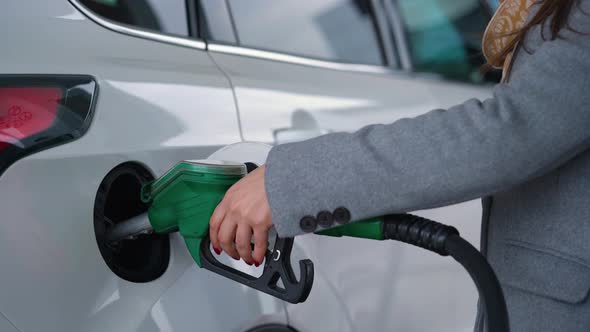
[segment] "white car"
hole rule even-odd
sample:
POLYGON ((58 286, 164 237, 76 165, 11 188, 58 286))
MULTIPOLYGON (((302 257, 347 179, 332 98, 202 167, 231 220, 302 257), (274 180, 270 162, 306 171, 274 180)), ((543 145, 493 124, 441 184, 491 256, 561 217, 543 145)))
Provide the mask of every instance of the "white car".
MULTIPOLYGON (((367 124, 390 122, 454 104, 473 97, 482 99, 491 95, 490 83, 478 72, 481 61, 479 43, 490 13, 479 0, 224 0, 5 0, 0 7, 0 238, 0 332, 83 331, 268 331, 469 331, 473 323, 477 293, 463 269, 450 260, 402 244, 304 236, 297 239, 293 259, 310 258, 315 264, 316 278, 308 301, 293 306, 196 267, 178 234, 142 236, 113 248, 101 239, 111 225, 147 210, 139 198, 140 185, 162 174, 181 159, 203 159, 218 151, 214 156, 263 163, 269 147, 259 144, 229 144, 248 141, 276 144, 306 139, 333 131, 354 131, 367 124)), ((457 226, 466 238, 478 244, 480 202, 471 202, 447 208, 421 212, 425 216, 457 226)), ((227 263, 254 274, 260 271, 225 258, 227 263)))

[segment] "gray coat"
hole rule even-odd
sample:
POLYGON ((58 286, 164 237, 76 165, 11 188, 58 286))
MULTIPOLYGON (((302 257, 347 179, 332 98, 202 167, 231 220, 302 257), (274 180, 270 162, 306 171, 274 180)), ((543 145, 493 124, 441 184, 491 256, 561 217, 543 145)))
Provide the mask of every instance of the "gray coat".
MULTIPOLYGON (((484 197, 484 214, 482 232, 482 248, 498 275, 504 290, 509 310, 512 331, 590 331, 590 172, 590 36, 563 30, 561 39, 544 41, 538 27, 529 33, 525 44, 530 53, 521 48, 517 51, 509 82, 496 86, 493 98, 484 101, 472 100, 446 110, 436 110, 412 119, 403 119, 391 124, 368 126, 355 133, 334 133, 301 143, 287 144, 273 148, 267 160, 266 187, 274 225, 281 236, 292 236, 304 233, 302 229, 310 226, 300 222, 304 216, 315 216, 321 211, 333 211, 341 207, 339 218, 347 218, 347 211, 353 220, 386 214, 433 208, 484 197)), ((590 17, 575 8, 571 16, 570 27, 583 32, 590 32, 590 17)), ((590 0, 582 0, 582 9, 590 14, 590 0)))

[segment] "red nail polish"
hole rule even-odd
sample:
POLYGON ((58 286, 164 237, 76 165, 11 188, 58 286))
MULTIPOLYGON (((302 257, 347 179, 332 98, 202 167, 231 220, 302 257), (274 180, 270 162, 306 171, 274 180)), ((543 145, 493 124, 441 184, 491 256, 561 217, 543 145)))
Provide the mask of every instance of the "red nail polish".
POLYGON ((246 262, 247 265, 252 266, 253 264, 249 262, 246 262))
POLYGON ((260 263, 256 261, 254 261, 254 265, 257 267, 261 266, 260 265, 260 263))
POLYGON ((213 247, 215 248, 213 248, 216 254, 219 255, 221 254, 221 250, 217 248, 213 247))

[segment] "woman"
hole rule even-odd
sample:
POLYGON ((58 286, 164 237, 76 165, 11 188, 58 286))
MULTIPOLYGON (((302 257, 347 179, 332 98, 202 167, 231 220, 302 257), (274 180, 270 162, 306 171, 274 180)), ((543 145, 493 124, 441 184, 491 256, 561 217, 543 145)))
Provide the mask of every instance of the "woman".
MULTIPOLYGON (((267 231, 273 224, 280 236, 287 237, 315 231, 341 223, 375 216, 444 206, 485 196, 482 234, 482 248, 501 281, 508 305, 512 331, 590 331, 590 325, 590 160, 590 47, 590 21, 590 0, 505 0, 490 24, 484 40, 484 51, 490 65, 504 68, 504 80, 495 89, 493 98, 483 101, 471 100, 447 110, 436 110, 413 119, 403 119, 389 125, 368 126, 353 134, 335 133, 304 142, 277 146, 271 150, 267 163, 233 186, 215 211, 210 222, 210 237, 216 252, 223 250, 236 259, 259 265, 265 256, 267 231), (250 240, 254 234, 255 248, 251 253, 250 240)), ((483 330, 480 316, 477 329, 483 330)))

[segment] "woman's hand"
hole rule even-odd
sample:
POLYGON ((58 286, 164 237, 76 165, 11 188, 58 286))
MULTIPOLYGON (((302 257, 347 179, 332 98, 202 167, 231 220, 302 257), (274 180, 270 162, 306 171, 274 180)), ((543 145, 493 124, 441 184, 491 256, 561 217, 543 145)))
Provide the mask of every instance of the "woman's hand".
POLYGON ((226 193, 223 199, 214 212, 210 220, 210 239, 216 254, 221 254, 221 249, 236 260, 241 258, 249 265, 255 264, 257 266, 261 264, 264 258, 268 244, 267 240, 268 232, 272 225, 270 206, 266 197, 265 182, 265 166, 261 166, 233 185, 226 193), (252 235, 254 235, 254 252, 252 255, 251 242, 252 235))

